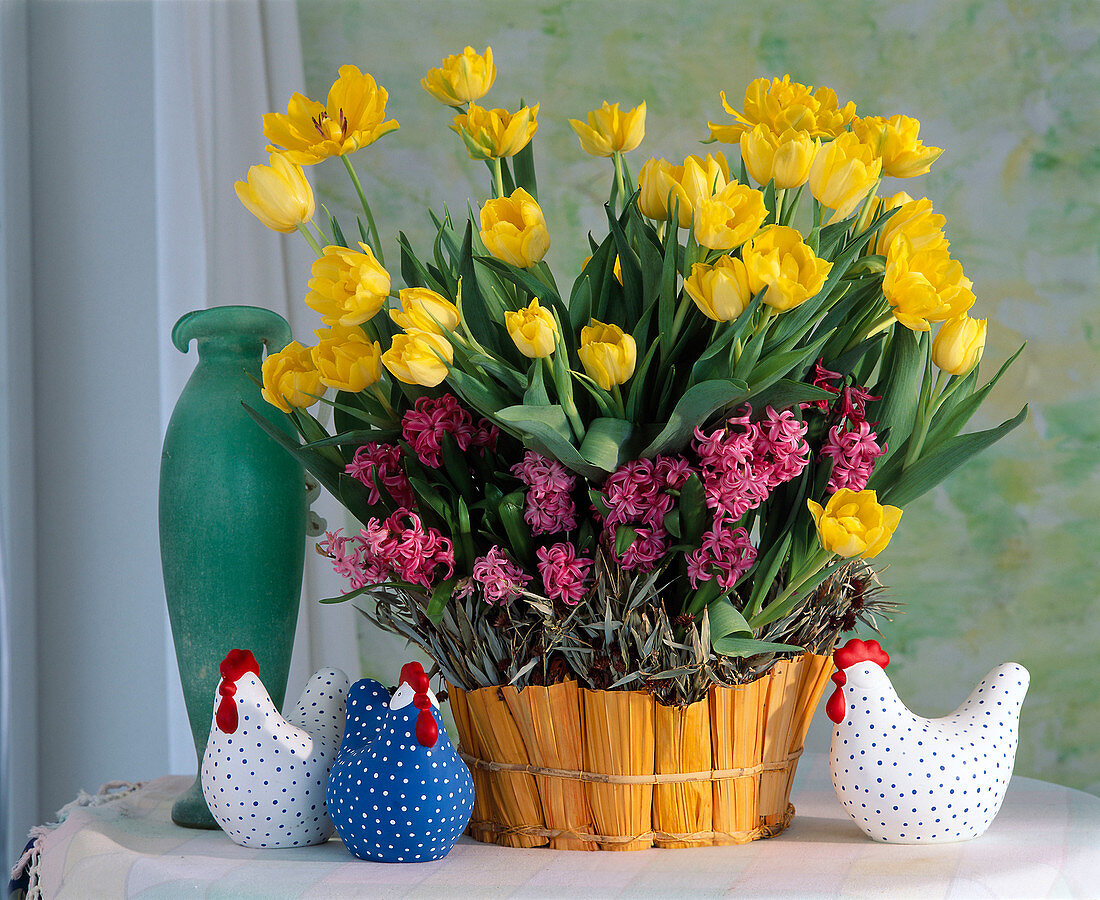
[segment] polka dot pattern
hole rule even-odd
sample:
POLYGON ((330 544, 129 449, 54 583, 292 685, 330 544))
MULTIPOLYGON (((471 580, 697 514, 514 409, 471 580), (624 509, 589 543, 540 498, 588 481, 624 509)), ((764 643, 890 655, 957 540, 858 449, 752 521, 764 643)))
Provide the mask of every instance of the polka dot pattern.
MULTIPOLYGON (((201 770, 201 783, 208 807, 221 828, 239 845, 264 848, 284 848, 321 843, 329 838, 334 830, 326 809, 325 796, 328 774, 343 736, 348 677, 336 669, 322 669, 312 676, 294 710, 283 717, 275 707, 261 681, 251 672, 238 679, 233 697, 238 713, 238 728, 233 734, 225 734, 213 720, 201 770)), ((215 709, 221 698, 215 693, 215 709)))
POLYGON ((327 802, 334 824, 345 845, 356 857, 383 862, 418 862, 444 858, 467 825, 473 809, 473 783, 468 769, 457 755, 433 704, 431 711, 439 726, 439 737, 433 747, 423 747, 416 738, 416 718, 421 711, 411 703, 395 711, 384 707, 381 727, 372 735, 361 699, 376 700, 371 683, 357 682, 351 691, 348 707, 347 734, 328 781, 327 802), (352 734, 360 734, 358 745, 352 734))
POLYGON ((845 719, 834 727, 830 757, 832 781, 836 794, 856 823, 875 841, 915 844, 953 842, 974 838, 984 833, 998 812, 1012 773, 1018 739, 1019 712, 1030 681, 1027 669, 1009 662, 992 671, 954 713, 939 719, 917 718, 900 701, 884 672, 873 663, 864 662, 845 670, 848 678, 844 687, 845 719))

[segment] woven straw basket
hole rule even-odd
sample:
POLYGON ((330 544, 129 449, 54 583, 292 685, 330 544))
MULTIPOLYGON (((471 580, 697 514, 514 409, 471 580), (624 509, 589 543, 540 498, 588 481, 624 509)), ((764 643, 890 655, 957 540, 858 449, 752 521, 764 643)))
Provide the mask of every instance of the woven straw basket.
POLYGON ((471 768, 477 795, 468 833, 477 840, 509 846, 583 850, 638 850, 653 846, 675 848, 742 843, 774 835, 785 829, 794 811, 788 801, 796 767, 811 719, 831 673, 831 656, 807 654, 777 663, 769 673, 752 682, 732 688, 713 686, 707 698, 685 708, 664 707, 643 691, 590 691, 570 681, 546 687, 490 687, 469 691, 450 687, 450 700, 460 738, 460 754, 471 768))

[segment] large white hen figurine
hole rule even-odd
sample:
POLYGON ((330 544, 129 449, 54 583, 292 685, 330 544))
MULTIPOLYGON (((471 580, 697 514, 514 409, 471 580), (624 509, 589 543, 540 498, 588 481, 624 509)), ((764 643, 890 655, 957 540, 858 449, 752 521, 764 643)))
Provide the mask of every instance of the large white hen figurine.
POLYGON ((326 784, 343 735, 346 699, 349 685, 346 675, 338 669, 321 669, 310 678, 294 710, 282 717, 259 678, 259 666, 250 650, 233 649, 221 664, 221 680, 215 694, 213 719, 201 769, 201 782, 207 805, 218 824, 237 843, 249 847, 278 848, 306 846, 326 841, 334 831, 325 803, 326 784))
POLYGON ((1017 744, 1020 709, 1029 684, 1029 672, 1017 663, 1006 663, 992 670, 956 711, 940 719, 926 719, 915 715, 902 704, 884 670, 890 658, 877 642, 852 639, 833 655, 838 671, 831 677, 837 687, 825 708, 834 725, 830 757, 832 781, 838 797, 857 824, 874 840, 895 843, 943 843, 970 839, 984 834, 1000 807, 1012 773, 1017 744))

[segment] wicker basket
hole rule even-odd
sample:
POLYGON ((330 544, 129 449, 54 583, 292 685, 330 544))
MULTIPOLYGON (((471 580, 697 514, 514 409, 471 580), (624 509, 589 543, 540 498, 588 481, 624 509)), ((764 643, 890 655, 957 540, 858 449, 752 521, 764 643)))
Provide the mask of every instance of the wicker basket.
POLYGON ((663 707, 645 692, 589 691, 570 681, 546 687, 488 687, 467 692, 451 686, 450 699, 460 738, 460 753, 470 767, 475 781, 475 806, 467 833, 478 840, 508 846, 587 850, 637 850, 653 846, 674 848, 742 843, 780 833, 795 812, 788 799, 808 726, 831 673, 831 657, 808 654, 781 662, 760 679, 733 688, 713 687, 707 698, 686 708, 663 707))

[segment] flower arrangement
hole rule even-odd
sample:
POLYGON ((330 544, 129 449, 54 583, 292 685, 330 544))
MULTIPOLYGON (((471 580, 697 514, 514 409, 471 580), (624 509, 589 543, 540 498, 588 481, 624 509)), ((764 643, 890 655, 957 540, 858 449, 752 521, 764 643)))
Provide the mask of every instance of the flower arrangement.
POLYGON ((455 113, 451 125, 470 157, 487 165, 491 193, 465 221, 434 212, 435 244, 424 254, 399 234, 401 289, 394 286, 367 196, 349 157, 399 127, 386 113, 387 92, 354 66, 344 66, 324 103, 296 94, 283 112, 263 117, 271 158, 236 185, 241 200, 268 228, 300 232, 317 253, 305 301, 322 319, 312 348, 293 343, 263 364, 263 397, 289 416, 300 436, 298 443, 265 425, 359 522, 350 532, 332 531, 317 546, 349 584, 341 600, 362 596, 366 616, 424 648, 457 687, 549 684, 572 678, 588 688, 644 689, 668 705, 697 701, 713 683, 735 685, 757 676, 786 654, 831 651, 839 634, 888 610, 869 562, 888 545, 908 504, 1022 421, 1027 411, 986 432, 960 433, 1015 356, 984 384, 978 378, 987 322, 969 316, 976 297, 944 234, 945 221, 927 198, 877 195, 883 176, 910 178, 926 173, 942 150, 922 144, 916 119, 858 115, 831 90, 765 77, 750 83, 740 111, 721 96, 729 120, 710 124, 708 143, 737 144, 741 160, 733 167, 722 151, 643 162, 635 179, 625 157, 644 139, 646 108, 606 104, 571 122, 584 153, 612 160, 606 234, 588 236, 589 259, 561 285, 544 261, 551 242, 533 162, 540 105, 489 109, 477 104, 497 79, 492 54, 468 48, 426 73, 422 87, 455 113), (327 212, 320 223, 301 166, 340 157, 363 207, 355 241, 327 212), (309 409, 320 404, 333 408, 331 431, 309 409))

